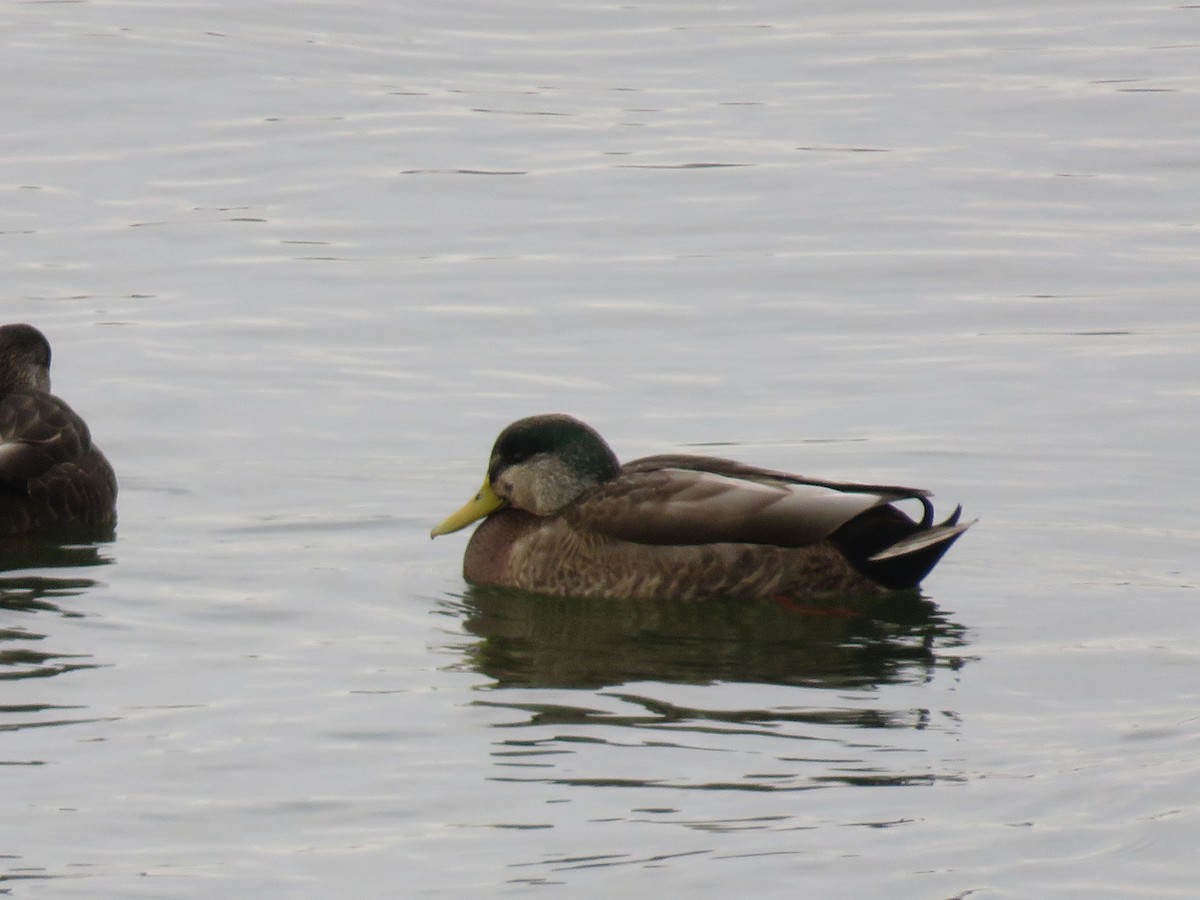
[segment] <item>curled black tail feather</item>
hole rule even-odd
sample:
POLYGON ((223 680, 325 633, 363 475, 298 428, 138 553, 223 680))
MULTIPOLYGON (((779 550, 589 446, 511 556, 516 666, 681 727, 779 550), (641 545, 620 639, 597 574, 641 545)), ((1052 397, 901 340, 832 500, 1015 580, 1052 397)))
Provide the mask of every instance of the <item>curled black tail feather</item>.
POLYGON ((886 588, 900 590, 916 588, 958 538, 972 523, 958 524, 962 511, 961 504, 941 524, 933 525, 933 506, 924 497, 922 521, 917 522, 892 505, 878 506, 860 514, 839 528, 830 539, 855 570, 886 588))

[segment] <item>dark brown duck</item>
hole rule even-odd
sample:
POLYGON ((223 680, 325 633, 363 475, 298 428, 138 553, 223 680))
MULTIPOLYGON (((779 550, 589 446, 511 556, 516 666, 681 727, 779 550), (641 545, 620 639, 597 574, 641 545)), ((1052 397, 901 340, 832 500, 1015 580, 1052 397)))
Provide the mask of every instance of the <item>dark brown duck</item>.
POLYGON ((0 537, 64 530, 101 530, 115 525, 117 486, 114 471, 100 450, 93 444, 87 424, 66 403, 50 392, 51 345, 40 331, 27 324, 0 325, 0 537))
POLYGON ((549 594, 590 598, 685 598, 724 597, 817 599, 914 589, 971 523, 959 523, 960 508, 936 525, 927 490, 906 487, 823 481, 704 456, 670 455, 646 457, 622 465, 597 431, 567 415, 551 414, 522 419, 508 426, 496 440, 482 489, 470 502, 430 532, 432 537, 456 531, 483 517, 464 555, 464 576, 470 583, 513 587, 549 594), (924 514, 916 521, 892 504, 906 500, 918 501, 924 514))

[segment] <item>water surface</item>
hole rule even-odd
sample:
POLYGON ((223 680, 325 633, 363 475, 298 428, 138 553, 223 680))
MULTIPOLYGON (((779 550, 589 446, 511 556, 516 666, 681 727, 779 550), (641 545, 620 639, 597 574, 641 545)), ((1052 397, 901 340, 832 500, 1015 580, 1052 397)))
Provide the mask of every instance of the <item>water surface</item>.
POLYGON ((16 897, 359 896, 639 892, 878 897, 1190 897, 1200 801, 1194 449, 1200 442, 1196 225, 1197 8, 1108 2, 979 6, 835 4, 451 4, 313 3, 19 3, 5 27, 0 246, 6 320, 37 323, 55 345, 54 387, 84 415, 121 476, 120 527, 111 544, 7 548, 0 557, 0 769, 4 776, 1 888, 16 897), (924 595, 833 616, 769 605, 577 604, 465 587, 459 575, 462 536, 428 541, 428 530, 477 486, 493 436, 514 417, 567 410, 599 427, 623 458, 657 452, 710 452, 818 476, 919 484, 981 519, 926 582, 924 595))

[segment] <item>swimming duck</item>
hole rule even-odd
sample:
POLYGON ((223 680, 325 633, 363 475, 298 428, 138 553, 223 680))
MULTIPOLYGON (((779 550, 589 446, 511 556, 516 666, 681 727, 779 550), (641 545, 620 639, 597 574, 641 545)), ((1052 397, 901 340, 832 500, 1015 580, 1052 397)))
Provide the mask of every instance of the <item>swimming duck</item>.
POLYGON ((92 441, 87 424, 63 401, 50 392, 51 347, 42 332, 27 324, 0 325, 0 537, 63 529, 111 527, 115 522, 116 478, 108 461, 92 441))
POLYGON ((705 456, 660 454, 622 464, 601 436, 588 425, 568 415, 550 414, 521 419, 504 429, 495 442, 482 488, 473 499, 431 531, 432 537, 457 531, 482 518, 466 548, 462 574, 472 584, 502 586, 561 596, 640 599, 725 597, 810 599, 842 597, 914 589, 972 522, 960 523, 961 506, 937 525, 926 490, 905 487, 824 481, 705 456), (892 504, 907 500, 918 501, 923 512, 918 522, 892 504))

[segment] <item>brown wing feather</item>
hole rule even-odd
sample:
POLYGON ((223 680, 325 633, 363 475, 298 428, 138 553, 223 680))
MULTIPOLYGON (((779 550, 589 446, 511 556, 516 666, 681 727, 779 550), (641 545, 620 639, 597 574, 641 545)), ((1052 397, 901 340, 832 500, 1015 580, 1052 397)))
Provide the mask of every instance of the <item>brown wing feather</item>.
POLYGON ((780 482, 791 484, 804 484, 853 493, 868 493, 887 496, 889 501, 920 498, 930 496, 929 490, 904 486, 825 480, 754 466, 723 458, 681 454, 664 454, 636 459, 625 464, 621 470, 621 475, 670 468, 690 469, 765 483, 780 482))
POLYGON ((798 548, 822 540, 855 516, 882 503, 924 494, 914 489, 867 486, 836 486, 715 458, 686 456, 659 456, 636 460, 624 466, 619 475, 562 512, 567 521, 577 528, 636 543, 690 545, 717 543, 742 543, 798 548))
POLYGON ((56 465, 77 459, 91 447, 91 439, 86 423, 66 404, 53 395, 42 393, 15 393, 0 399, 0 479, 14 485, 39 477, 56 465))

